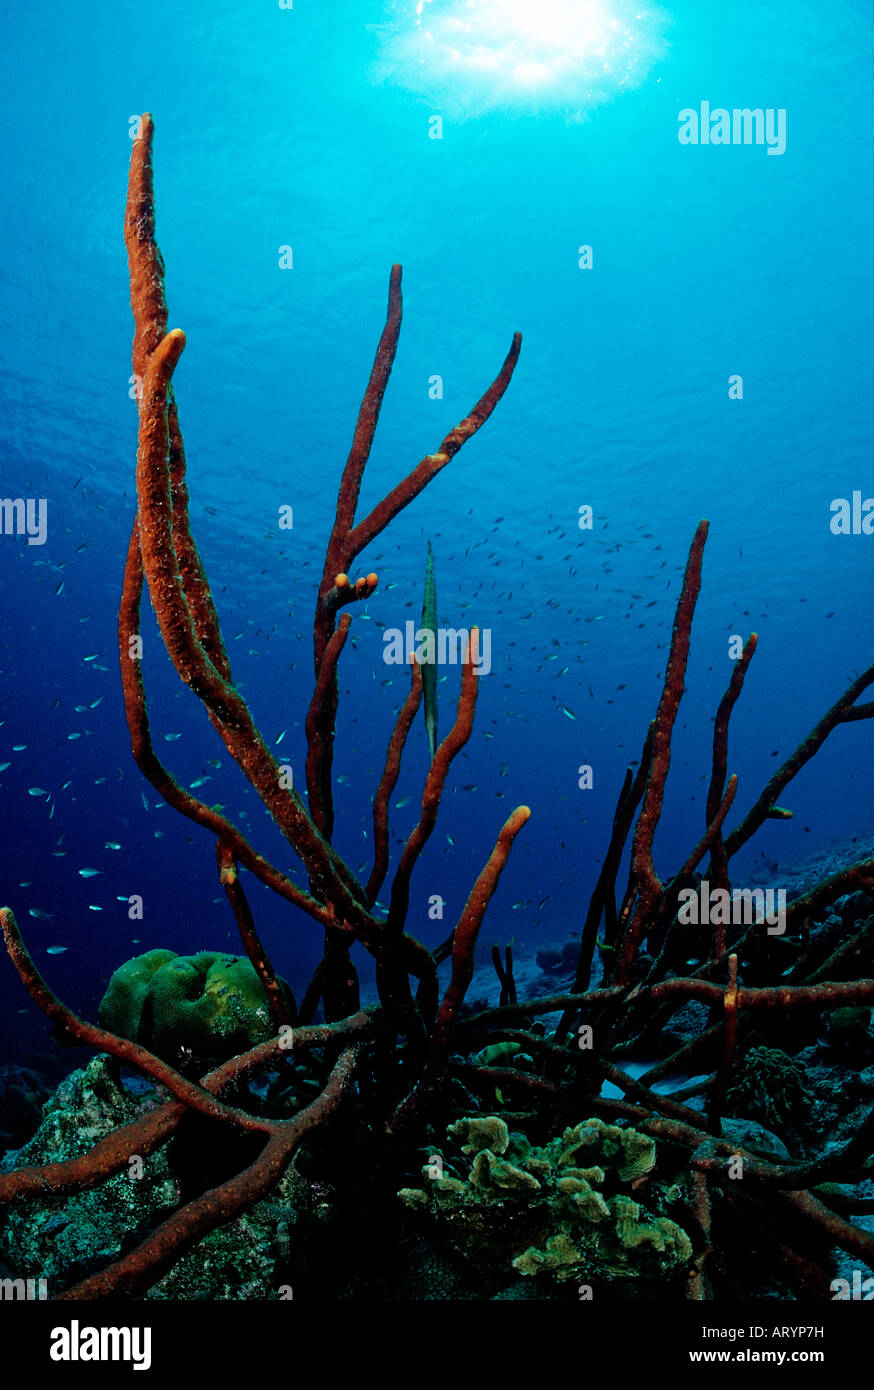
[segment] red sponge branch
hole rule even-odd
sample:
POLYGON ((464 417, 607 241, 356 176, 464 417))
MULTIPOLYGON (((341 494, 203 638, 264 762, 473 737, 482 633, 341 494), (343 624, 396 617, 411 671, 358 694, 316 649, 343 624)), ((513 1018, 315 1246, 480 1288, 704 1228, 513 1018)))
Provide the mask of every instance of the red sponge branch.
POLYGON ((452 943, 452 970, 450 980, 440 1005, 432 1036, 430 1052, 420 1079, 411 1093, 395 1113, 388 1126, 390 1132, 396 1135, 405 1130, 428 1097, 439 1084, 445 1070, 457 1015, 473 976, 475 946, 487 907, 496 889, 516 836, 530 817, 530 809, 524 805, 516 808, 502 827, 494 848, 474 885, 454 931, 452 943))
POLYGON ((373 814, 374 838, 374 864, 366 889, 368 904, 372 906, 375 902, 386 875, 388 864, 388 821, 389 803, 400 773, 401 759, 408 735, 421 703, 423 688, 421 668, 413 655, 411 662, 411 687, 398 715, 387 752, 384 770, 374 797, 373 814))
POLYGON ((625 984, 629 979, 637 949, 646 931, 651 914, 661 895, 662 885, 655 871, 653 859, 653 840, 662 810, 665 786, 671 759, 671 741, 674 723, 684 691, 685 675, 689 652, 692 621, 700 589, 702 557, 710 524, 705 520, 699 524, 691 545, 676 611, 663 688, 653 731, 651 760, 640 812, 632 841, 632 870, 637 896, 637 906, 619 945, 614 979, 619 984, 625 984))

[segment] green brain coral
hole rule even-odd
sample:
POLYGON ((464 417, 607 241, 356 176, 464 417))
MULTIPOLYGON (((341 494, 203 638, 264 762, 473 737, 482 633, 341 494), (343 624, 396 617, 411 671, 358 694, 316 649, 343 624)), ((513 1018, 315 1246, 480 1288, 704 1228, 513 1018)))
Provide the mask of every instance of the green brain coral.
POLYGON ((266 993, 249 959, 209 950, 189 956, 179 956, 170 950, 154 949, 125 962, 112 976, 97 1013, 102 1026, 147 1047, 161 1057, 176 1063, 189 1052, 196 1060, 228 1058, 270 1037, 273 1031, 266 993))
MULTIPOLYGON (((399 1195, 408 1207, 428 1217, 446 1243, 475 1261, 508 1262, 519 1275, 532 1276, 547 1272, 560 1281, 597 1279, 606 1282, 655 1278, 687 1264, 693 1252, 689 1238, 679 1225, 659 1211, 648 1210, 626 1189, 652 1172, 656 1162, 655 1141, 636 1130, 610 1125, 595 1117, 568 1129, 541 1147, 533 1146, 523 1134, 512 1132, 500 1116, 479 1116, 462 1119, 447 1129, 446 1156, 423 1171, 432 1179, 424 1189, 404 1189, 399 1195)), ((662 1187, 648 1183, 646 1198, 655 1209, 666 1205, 662 1187)))

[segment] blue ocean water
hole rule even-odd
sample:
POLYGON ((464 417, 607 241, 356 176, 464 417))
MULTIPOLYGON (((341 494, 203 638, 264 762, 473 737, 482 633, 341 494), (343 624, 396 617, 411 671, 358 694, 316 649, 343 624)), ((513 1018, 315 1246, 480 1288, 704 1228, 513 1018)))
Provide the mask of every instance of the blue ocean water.
MULTIPOLYGON (((432 3, 430 10, 357 1, 115 5, 50 3, 4 14, 0 66, 4 254, 0 268, 0 495, 48 499, 46 544, 0 535, 0 792, 4 833, 0 898, 14 909, 39 966, 68 1002, 92 1017, 111 970, 140 949, 236 948, 236 928, 217 882, 212 838, 162 805, 132 763, 121 701, 115 627, 124 557, 135 507, 136 408, 129 389, 131 324, 122 224, 132 115, 154 113, 157 234, 166 264, 170 322, 189 335, 175 381, 188 453, 193 523, 238 681, 270 745, 303 774, 305 712, 312 688, 312 609, 342 467, 383 320, 390 264, 404 264, 404 327, 358 515, 435 447, 493 379, 516 329, 525 335, 517 374, 491 421, 360 559, 381 576, 343 657, 336 759, 337 846, 354 869, 370 872, 371 799, 406 682, 382 660, 383 630, 420 616, 427 539, 434 545, 440 623, 490 628, 493 670, 480 683, 475 733, 451 773, 436 831, 416 871, 408 928, 431 945, 444 938, 511 807, 532 806, 482 930, 483 947, 513 939, 522 952, 578 932, 606 845, 616 796, 656 707, 682 567, 698 519, 712 522, 656 862, 666 875, 703 831, 712 713, 730 675, 729 636, 757 631, 761 641, 735 714, 730 759, 742 812, 777 765, 871 658, 871 536, 830 533, 831 500, 871 492, 870 151, 862 133, 872 90, 870 18, 863 4, 676 4, 649 11, 580 3, 579 23, 609 28, 604 61, 551 34, 575 6, 539 5, 541 35, 518 3, 432 3), (786 148, 680 144, 678 112, 709 106, 785 110, 786 148), (558 77, 514 82, 515 32, 558 77), (446 921, 427 919, 431 894, 446 899, 446 921), (143 896, 144 920, 128 919, 129 895, 143 896), (294 507, 293 531, 277 527, 281 506, 294 507), (593 789, 578 788, 580 765, 593 768, 593 789), (583 505, 594 508, 590 532, 577 525, 583 505)), ((838 730, 783 797, 795 818, 768 824, 738 860, 738 874, 802 856, 870 828, 871 727, 862 721, 838 730)), ((144 623, 145 675, 156 747, 185 786, 195 782, 283 868, 292 857, 168 661, 150 614, 144 623)), ((277 967, 300 991, 322 951, 317 927, 247 880, 254 914, 277 967)), ((0 963, 0 1055, 27 1057, 46 1027, 4 958, 0 963)), ((428 752, 421 716, 410 740, 392 815, 394 854, 414 824, 428 752)), ((450 726, 458 672, 439 684, 441 730, 450 726)))

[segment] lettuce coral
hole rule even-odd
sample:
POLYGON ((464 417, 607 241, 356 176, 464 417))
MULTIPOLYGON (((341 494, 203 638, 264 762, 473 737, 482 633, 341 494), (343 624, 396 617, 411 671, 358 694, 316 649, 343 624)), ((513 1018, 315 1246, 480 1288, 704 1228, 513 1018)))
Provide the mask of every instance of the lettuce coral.
MULTIPOLYGON (((408 1208, 429 1220, 445 1243, 474 1261, 501 1262, 522 1276, 551 1275, 557 1280, 617 1281, 653 1278, 686 1265, 693 1252, 687 1233, 661 1210, 649 1211, 627 1190, 653 1172, 657 1158, 655 1141, 645 1134, 592 1118, 567 1129, 538 1148, 523 1133, 511 1132, 501 1116, 466 1117, 449 1126, 441 1167, 423 1170, 430 1179, 426 1188, 406 1188, 399 1195, 408 1208)), ((658 1208, 666 1205, 664 1190, 649 1182, 646 1196, 658 1208)))

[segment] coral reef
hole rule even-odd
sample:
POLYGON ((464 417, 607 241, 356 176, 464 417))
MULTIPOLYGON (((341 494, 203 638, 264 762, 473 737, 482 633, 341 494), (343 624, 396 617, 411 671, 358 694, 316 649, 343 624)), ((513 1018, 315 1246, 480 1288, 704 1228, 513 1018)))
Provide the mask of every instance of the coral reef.
POLYGON ((513 843, 531 813, 522 805, 509 816, 468 898, 454 933, 451 982, 440 1001, 435 959, 404 927, 413 871, 435 824, 449 768, 471 735, 477 695, 478 630, 469 631, 455 722, 435 751, 425 781, 419 818, 394 872, 387 919, 372 909, 388 869, 388 801, 409 729, 422 697, 422 674, 413 657, 410 693, 399 714, 374 802, 374 868, 365 889, 331 846, 333 741, 338 702, 337 666, 352 620, 342 609, 373 594, 378 575, 348 578, 356 557, 487 422, 511 380, 521 347, 518 333, 495 380, 468 414, 368 515, 356 521, 359 492, 401 329, 401 271, 392 267, 386 319, 343 474, 313 622, 315 686, 306 721, 308 806, 269 750, 233 680, 210 590, 189 525, 185 454, 172 380, 186 337, 168 326, 163 263, 155 238, 152 163, 153 121, 145 114, 132 150, 125 228, 134 321, 133 368, 138 390, 137 512, 127 557, 118 626, 122 687, 133 755, 142 772, 170 805, 215 836, 218 873, 248 957, 268 1000, 272 1036, 194 1082, 139 1042, 86 1022, 64 1006, 35 969, 10 908, 0 909, 5 945, 30 995, 69 1038, 104 1051, 163 1085, 172 1098, 158 1110, 113 1132, 86 1155, 19 1170, 0 1179, 0 1203, 48 1190, 59 1196, 113 1179, 132 1152, 150 1154, 168 1139, 188 1112, 261 1137, 262 1151, 244 1168, 184 1205, 130 1252, 60 1295, 64 1298, 94 1298, 143 1292, 206 1234, 234 1218, 277 1185, 304 1137, 327 1121, 350 1096, 365 1043, 378 1032, 408 1034, 421 1042, 423 1020, 432 1032, 426 1055, 400 1083, 410 1094, 393 1096, 397 1131, 445 1071, 452 1025, 473 971, 473 951, 481 922, 513 843), (227 818, 183 789, 159 760, 151 741, 138 637, 144 581, 168 652, 181 680, 199 696, 225 746, 258 793, 307 873, 309 892, 269 863, 227 818), (322 927, 325 955, 298 1009, 278 979, 258 934, 240 877, 239 865, 322 927), (224 1103, 220 1093, 286 1061, 293 1049, 324 1048, 318 1091, 276 1117, 224 1103), (376 959, 381 1013, 358 1013, 358 977, 349 950, 357 941, 376 959), (328 1026, 306 1028, 321 1001, 328 1026), (409 977, 419 982, 415 1002, 409 977))
MULTIPOLYGON (((133 145, 125 229, 135 329, 132 364, 138 392, 137 513, 128 550, 118 624, 122 689, 134 760, 159 796, 215 840, 217 874, 240 935, 246 961, 150 953, 117 972, 97 1026, 71 1012, 36 970, 10 907, 0 909, 5 946, 24 986, 55 1027, 156 1087, 147 1106, 96 1062, 49 1103, 42 1139, 0 1174, 8 1262, 25 1259, 36 1230, 90 1230, 86 1262, 57 1265, 58 1300, 134 1297, 170 1286, 177 1297, 226 1296, 232 1234, 264 1216, 280 1245, 297 1208, 285 1198, 303 1168, 314 1187, 366 1182, 377 1229, 393 1222, 397 1188, 414 1180, 420 1148, 446 1135, 448 1173, 434 1163, 427 1188, 405 1187, 408 1209, 455 1258, 480 1261, 496 1297, 527 1297, 531 1286, 558 1292, 579 1280, 639 1287, 666 1274, 665 1294, 699 1300, 736 1294, 733 1258, 746 1268, 752 1251, 768 1286, 802 1298, 826 1298, 834 1248, 874 1268, 874 1235, 860 1222, 874 1133, 871 1079, 858 1074, 852 1128, 835 1142, 808 1143, 800 1060, 824 1036, 831 1071, 817 1078, 817 1100, 834 1115, 843 1080, 866 1050, 874 991, 874 858, 846 862, 791 897, 776 936, 761 909, 700 925, 695 969, 684 963, 682 895, 709 887, 730 904, 732 859, 768 819, 785 819, 784 792, 837 727, 874 716, 859 696, 874 683, 874 664, 861 672, 774 773, 735 828, 725 829, 739 785, 728 773, 729 724, 759 639, 749 636, 715 715, 704 826, 683 864, 662 878, 654 857, 689 655, 709 523, 697 526, 680 589, 661 694, 637 767, 628 769, 576 951, 571 987, 544 997, 518 999, 511 947, 492 953, 501 993, 498 1008, 465 1009, 480 927, 529 807, 518 805, 505 822, 447 941, 431 951, 406 930, 412 875, 434 828, 451 766, 471 736, 478 693, 478 630, 471 627, 454 720, 425 771, 419 816, 394 865, 386 912, 377 903, 390 866, 389 803, 424 686, 415 657, 373 800, 373 869, 363 885, 333 847, 333 746, 339 708, 338 666, 358 603, 376 591, 377 574, 349 575, 360 554, 487 421, 508 388, 521 348, 517 334, 495 379, 465 418, 364 516, 356 520, 361 486, 402 322, 400 266, 390 274, 387 315, 340 484, 313 620, 314 690, 306 716, 306 803, 269 750, 235 681, 188 518, 185 454, 172 379, 185 336, 168 325, 163 263, 155 240, 151 117, 145 116, 133 145), (144 585, 173 665, 293 850, 306 886, 273 866, 220 811, 181 787, 152 746, 138 641, 144 585), (322 933, 323 956, 298 1005, 273 968, 244 891, 246 871, 322 933), (250 1006, 222 1039, 232 1056, 200 1062, 219 1030, 203 1017, 207 964, 229 979, 227 961, 250 1006), (127 1175, 133 1158, 143 1164, 156 1203, 137 1225, 127 1175), (361 1011, 354 946, 374 958, 378 1003, 361 1011), (785 1129, 769 1136, 754 1119, 726 1116, 740 1101, 785 1129), (195 988, 191 1010, 158 983, 164 973, 195 988), (118 1219, 106 1229, 92 1224, 105 1200, 118 1219), (198 1163, 176 1166, 195 1132, 198 1163), (653 1176, 664 1154, 669 1187, 653 1176), (631 1062, 658 1056, 643 1072, 631 1062), (627 890, 615 887, 627 862, 627 890)), ((422 1235, 417 1265, 384 1273, 385 1287, 469 1293, 462 1270, 422 1235)), ((570 954, 563 950, 543 963, 566 969, 570 954)))

